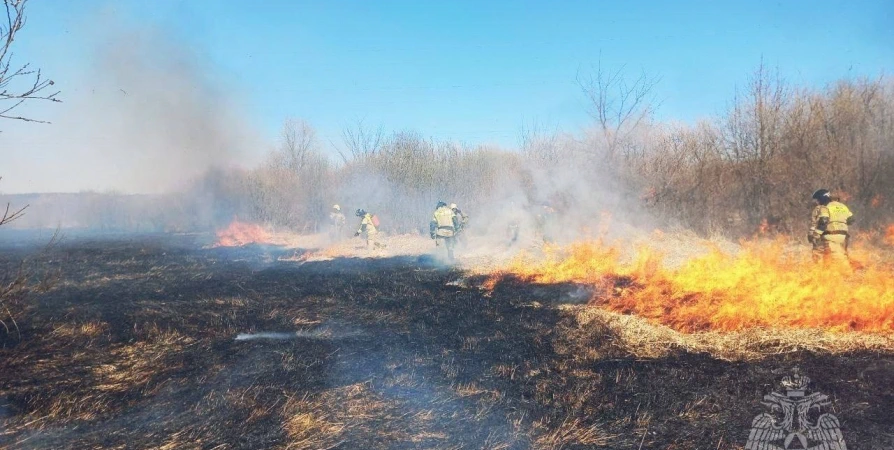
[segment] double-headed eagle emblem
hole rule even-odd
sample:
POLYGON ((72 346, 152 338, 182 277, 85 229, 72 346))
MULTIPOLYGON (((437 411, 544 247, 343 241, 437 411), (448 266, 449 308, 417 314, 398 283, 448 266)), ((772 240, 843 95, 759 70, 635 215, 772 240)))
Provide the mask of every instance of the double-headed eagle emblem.
POLYGON ((830 405, 827 395, 816 393, 806 394, 810 378, 801 375, 796 371, 792 377, 786 376, 781 383, 786 391, 785 395, 774 392, 764 396, 763 404, 771 407, 772 413, 764 413, 755 417, 745 448, 749 450, 788 450, 793 449, 816 450, 847 450, 838 420, 834 415, 827 413, 820 414, 822 407, 830 405))

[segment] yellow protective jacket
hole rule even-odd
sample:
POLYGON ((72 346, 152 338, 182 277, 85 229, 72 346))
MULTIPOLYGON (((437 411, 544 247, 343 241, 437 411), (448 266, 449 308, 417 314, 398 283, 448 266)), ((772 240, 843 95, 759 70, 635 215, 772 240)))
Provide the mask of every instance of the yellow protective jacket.
POLYGON ((369 234, 373 234, 377 232, 377 230, 373 222, 372 218, 372 214, 368 213, 362 217, 359 229, 357 231, 358 235, 359 234, 365 231, 369 234))
POLYGON ((467 226, 469 220, 469 216, 465 214, 459 209, 451 209, 457 215, 458 225, 455 231, 459 232, 467 226))
POLYGON ((330 216, 330 223, 335 226, 339 228, 345 224, 346 218, 344 214, 339 212, 331 212, 329 218, 330 216))
POLYGON ((833 201, 825 205, 819 205, 815 207, 812 213, 810 233, 816 238, 824 236, 847 235, 849 230, 849 224, 851 223, 853 215, 846 205, 837 201, 833 201))
POLYGON ((436 209, 430 224, 430 231, 435 238, 435 236, 444 237, 453 237, 459 224, 456 214, 449 208, 445 206, 436 209))

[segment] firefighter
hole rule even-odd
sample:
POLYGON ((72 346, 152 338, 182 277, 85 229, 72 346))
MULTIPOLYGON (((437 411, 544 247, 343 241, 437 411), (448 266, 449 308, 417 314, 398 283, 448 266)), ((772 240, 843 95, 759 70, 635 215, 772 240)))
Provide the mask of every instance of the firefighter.
POLYGON ((360 226, 354 235, 356 237, 361 235, 361 233, 366 233, 366 239, 367 249, 380 248, 386 248, 385 244, 381 243, 378 236, 379 232, 375 223, 373 215, 362 209, 358 209, 355 213, 356 216, 361 218, 360 226))
POLYGON ((536 225, 544 243, 553 243, 555 239, 555 227, 556 211, 549 203, 543 203, 540 208, 540 210, 536 215, 536 225))
POLYGON ((456 243, 455 238, 457 230, 460 226, 460 222, 455 212, 443 201, 439 201, 436 206, 430 225, 430 235, 431 239, 435 240, 436 246, 440 246, 441 241, 443 241, 447 251, 448 259, 454 261, 454 248, 456 243))
POLYGON ((342 239, 344 227, 346 222, 346 217, 341 211, 340 205, 334 204, 329 215, 330 223, 330 227, 329 231, 330 235, 330 239, 335 240, 342 239))
POLYGON ((830 192, 826 189, 820 189, 815 191, 812 197, 816 204, 811 214, 811 224, 808 234, 808 239, 813 247, 813 260, 818 261, 831 260, 841 262, 848 262, 847 246, 849 238, 849 227, 853 222, 853 215, 846 205, 838 201, 832 200, 830 192))
POLYGON ((458 225, 455 232, 457 244, 465 246, 466 241, 464 232, 468 223, 469 216, 463 213, 458 207, 456 203, 451 203, 449 207, 454 213, 457 217, 458 221, 458 225))
POLYGON ((519 240, 522 218, 517 209, 515 202, 511 202, 507 214, 507 239, 508 237, 507 247, 511 247, 519 240))

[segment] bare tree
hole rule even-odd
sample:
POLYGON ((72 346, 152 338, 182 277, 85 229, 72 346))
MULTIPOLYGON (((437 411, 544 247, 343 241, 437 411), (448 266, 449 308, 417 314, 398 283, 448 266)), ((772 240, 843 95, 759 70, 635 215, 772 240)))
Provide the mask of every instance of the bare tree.
POLYGON ((629 135, 645 120, 651 115, 654 107, 653 89, 660 79, 643 73, 631 83, 624 79, 624 67, 614 71, 605 71, 600 61, 595 69, 587 74, 578 73, 576 80, 589 103, 588 112, 597 122, 605 140, 608 159, 614 159, 629 135))
MULTIPOLYGON (((54 85, 53 81, 42 78, 40 70, 32 70, 28 63, 18 67, 12 65, 13 54, 11 50, 17 34, 25 25, 25 6, 28 0, 2 0, 7 19, 5 24, 0 20, 0 118, 46 123, 41 121, 11 114, 13 110, 28 100, 47 100, 55 102, 61 102, 56 97, 58 91, 47 95, 42 93, 48 87, 54 85), (31 79, 19 89, 15 89, 15 80, 31 79)), ((19 209, 12 209, 8 202, 0 221, 0 226, 10 223, 23 215, 27 205, 19 209)))
POLYGON ((317 143, 316 132, 312 126, 304 120, 294 119, 288 119, 284 122, 282 133, 281 154, 284 159, 283 163, 288 170, 296 173, 301 171, 305 166, 311 154, 315 152, 317 143))
POLYGON ((40 69, 31 69, 29 63, 18 66, 12 64, 13 54, 11 50, 17 34, 25 25, 25 6, 28 0, 3 0, 4 7, 7 19, 5 24, 0 21, 0 118, 45 123, 47 122, 13 114, 12 111, 29 100, 45 100, 55 102, 61 102, 56 97, 59 92, 45 93, 46 89, 54 85, 54 81, 43 78, 40 69))
MULTIPOLYGON (((54 85, 54 81, 43 78, 40 69, 31 69, 29 62, 22 65, 13 65, 12 45, 18 33, 25 26, 25 7, 28 0, 2 0, 6 17, 5 24, 0 18, 0 118, 42 123, 48 122, 14 114, 13 110, 30 100, 44 100, 54 102, 61 102, 56 97, 59 92, 46 93, 47 88, 54 85)), ((24 299, 32 294, 49 289, 52 282, 56 278, 26 258, 17 270, 4 272, 0 277, 0 308, 18 332, 18 325, 15 320, 16 308, 24 299)), ((0 226, 5 225, 21 217, 29 205, 16 209, 7 204, 0 218, 0 226)), ((46 254, 59 239, 59 228, 40 255, 46 254)), ((11 331, 5 320, 0 316, 0 325, 8 335, 11 331)))
POLYGON ((559 147, 559 134, 557 126, 550 128, 538 122, 533 122, 530 126, 523 125, 519 133, 519 144, 522 150, 530 157, 538 161, 545 163, 556 164, 561 158, 559 147))
POLYGON ((782 170, 778 160, 784 155, 783 140, 786 114, 791 102, 792 92, 777 72, 771 73, 762 62, 752 76, 745 97, 740 97, 737 93, 733 106, 723 124, 722 136, 724 140, 725 156, 735 163, 737 176, 747 188, 743 197, 744 209, 749 215, 751 222, 755 225, 773 213, 777 208, 776 202, 779 196, 776 172, 782 170))
POLYGON ((347 151, 345 152, 338 150, 339 154, 344 162, 354 158, 369 156, 379 151, 382 147, 384 143, 384 131, 381 125, 375 129, 367 128, 360 119, 354 127, 345 126, 342 132, 342 139, 347 151))

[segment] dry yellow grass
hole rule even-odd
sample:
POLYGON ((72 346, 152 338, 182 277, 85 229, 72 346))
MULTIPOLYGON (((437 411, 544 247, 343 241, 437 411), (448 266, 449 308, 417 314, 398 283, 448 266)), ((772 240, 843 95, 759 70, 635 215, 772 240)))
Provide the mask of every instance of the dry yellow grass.
POLYGON ((95 387, 99 391, 124 392, 139 386, 143 386, 156 376, 161 369, 168 370, 177 369, 164 361, 169 355, 180 351, 194 340, 175 331, 162 331, 152 330, 153 338, 146 341, 139 341, 132 344, 112 348, 109 352, 111 358, 110 363, 93 366, 93 374, 98 381, 95 387))
POLYGON ((575 418, 567 418, 561 423, 556 426, 552 426, 543 422, 535 422, 534 427, 545 431, 534 441, 534 447, 539 450, 560 450, 570 445, 601 446, 605 446, 611 443, 614 436, 602 430, 598 424, 588 425, 582 425, 579 419, 575 418))
POLYGON ((379 394, 373 391, 364 382, 338 388, 330 389, 313 398, 306 396, 289 398, 281 409, 283 417, 283 428, 290 440, 285 448, 292 449, 318 449, 333 448, 343 443, 347 433, 365 429, 383 438, 402 441, 412 439, 411 430, 403 430, 395 429, 392 423, 400 414, 398 406, 391 400, 386 400, 379 394), (381 428, 371 430, 377 423, 382 424, 381 428))
POLYGON ((79 323, 63 323, 56 325, 50 334, 55 337, 66 339, 74 339, 82 337, 91 338, 95 338, 107 332, 109 328, 109 324, 101 321, 90 321, 79 323))
MULTIPOLYGON (((734 332, 715 332, 683 333, 632 315, 625 315, 587 306, 563 306, 576 317, 581 333, 603 334, 607 330, 609 335, 616 337, 618 346, 639 357, 654 358, 666 356, 680 350, 696 353, 706 352, 717 358, 732 361, 745 361, 761 359, 771 355, 808 351, 831 354, 859 351, 892 351, 894 347, 894 336, 852 332, 846 333, 829 332, 818 329, 752 329, 734 332)), ((594 359, 603 355, 589 354, 594 359)), ((588 352, 581 352, 582 357, 588 352)))

